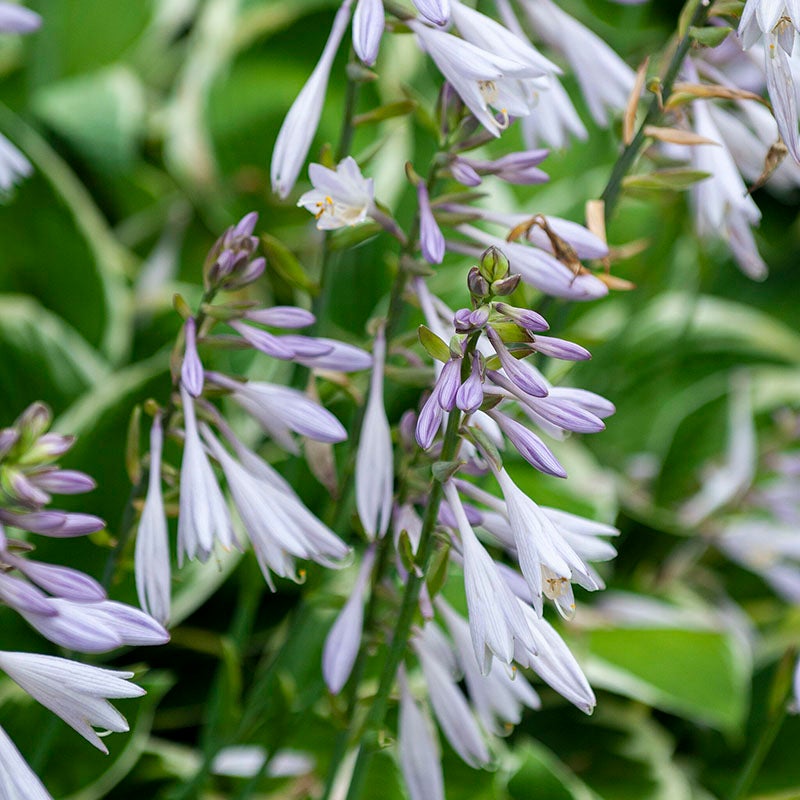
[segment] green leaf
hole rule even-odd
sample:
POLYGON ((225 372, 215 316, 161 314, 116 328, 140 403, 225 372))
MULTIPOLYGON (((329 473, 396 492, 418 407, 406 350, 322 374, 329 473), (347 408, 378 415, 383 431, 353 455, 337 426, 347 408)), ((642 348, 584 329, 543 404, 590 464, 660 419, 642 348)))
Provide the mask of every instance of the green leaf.
POLYGON ((125 66, 117 65, 99 72, 83 75, 43 87, 32 97, 32 105, 35 112, 46 124, 68 141, 95 166, 113 172, 121 172, 130 168, 134 162, 145 123, 145 102, 143 88, 137 76, 125 66))
POLYGON ((353 124, 357 126, 382 121, 411 113, 417 108, 418 104, 415 100, 407 99, 389 103, 378 107, 372 110, 358 115, 353 118, 353 124))
POLYGON ((746 658, 731 637, 725 634, 706 630, 627 628, 612 630, 596 630, 591 633, 588 644, 592 657, 586 673, 593 685, 607 689, 686 718, 730 732, 740 729, 746 715, 749 701, 750 670, 746 658))
POLYGON ((62 319, 48 311, 32 298, 19 295, 0 296, 0 348, 3 354, 0 364, 0 417, 5 425, 10 423, 27 405, 36 400, 48 402, 57 410, 68 404, 108 374, 108 366, 102 357, 73 329, 62 319))
POLYGON ((428 354, 434 359, 444 363, 450 360, 450 351, 446 343, 432 331, 424 325, 420 325, 418 329, 418 336, 421 344, 428 354))
POLYGON ((512 800, 528 800, 532 798, 539 800, 600 800, 599 796, 587 786, 552 752, 541 744, 532 740, 525 740, 516 746, 516 754, 522 763, 508 781, 508 792, 512 800))
POLYGON ((721 44, 733 30, 731 27, 723 26, 718 27, 689 27, 689 37, 696 42, 702 45, 714 48, 721 44))
POLYGON ((688 189, 696 183, 710 177, 710 173, 691 169, 676 168, 659 170, 646 174, 626 176, 623 180, 623 186, 628 189, 682 191, 688 189))
POLYGON ((261 238, 264 250, 266 254, 268 266, 273 269, 285 280, 291 285, 305 290, 313 294, 318 293, 318 287, 308 277, 298 259, 285 244, 275 237, 269 234, 262 234, 261 238))

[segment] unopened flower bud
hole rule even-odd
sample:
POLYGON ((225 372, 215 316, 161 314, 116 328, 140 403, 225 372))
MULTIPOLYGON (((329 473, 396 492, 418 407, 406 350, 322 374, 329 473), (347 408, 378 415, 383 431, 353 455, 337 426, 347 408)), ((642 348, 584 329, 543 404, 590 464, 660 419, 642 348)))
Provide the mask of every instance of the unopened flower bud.
POLYGON ((489 283, 483 275, 478 267, 471 267, 467 281, 469 290, 472 296, 479 299, 482 299, 490 296, 490 292, 489 283))
POLYGON ((509 263, 507 258, 501 250, 494 246, 490 246, 481 256, 480 265, 480 273, 486 280, 490 284, 507 276, 509 271, 509 263))
POLYGON ((495 281, 491 285, 491 290, 494 295, 503 296, 512 294, 517 288, 521 279, 521 274, 515 273, 495 281))

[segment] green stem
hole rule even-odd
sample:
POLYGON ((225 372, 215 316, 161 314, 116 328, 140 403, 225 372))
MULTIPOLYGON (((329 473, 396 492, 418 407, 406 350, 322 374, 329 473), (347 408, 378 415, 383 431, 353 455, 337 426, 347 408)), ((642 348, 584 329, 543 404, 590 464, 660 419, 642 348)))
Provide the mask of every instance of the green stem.
POLYGON ((792 678, 797 657, 796 648, 789 648, 784 654, 776 669, 769 695, 768 703, 767 718, 761 730, 757 741, 749 757, 745 762, 738 779, 730 796, 730 800, 739 800, 747 795, 765 760, 779 732, 786 715, 788 699, 792 688, 792 678))
POLYGON ((660 96, 653 97, 644 119, 631 142, 626 145, 615 164, 608 182, 601 196, 605 206, 605 219, 609 221, 618 202, 624 179, 636 160, 645 138, 645 129, 659 121, 663 114, 663 103, 669 99, 675 81, 691 46, 690 28, 700 26, 704 23, 710 6, 701 0, 691 0, 696 4, 685 33, 680 40, 673 54, 663 78, 660 83, 660 96))
MULTIPOLYGON (((335 155, 335 161, 339 161, 349 154, 355 132, 355 126, 353 122, 357 105, 359 88, 359 83, 351 77, 348 70, 345 94, 344 113, 339 142, 335 155)), ((358 63, 351 47, 348 67, 358 67, 358 63)))

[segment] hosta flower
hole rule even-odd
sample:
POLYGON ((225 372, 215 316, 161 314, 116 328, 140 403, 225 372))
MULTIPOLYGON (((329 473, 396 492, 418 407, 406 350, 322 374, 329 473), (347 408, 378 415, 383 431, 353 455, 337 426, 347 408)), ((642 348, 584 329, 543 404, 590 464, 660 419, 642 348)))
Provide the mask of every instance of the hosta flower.
POLYGON ((436 628, 430 622, 412 642, 423 671, 431 704, 438 723, 453 748, 465 762, 474 768, 485 766, 490 762, 490 754, 480 729, 467 701, 446 661, 442 661, 435 646, 430 646, 428 635, 436 628))
POLYGON ((398 745, 401 769, 411 800, 444 800, 444 790, 440 750, 431 719, 418 705, 412 697, 404 671, 401 667, 398 677, 400 688, 400 699, 398 731, 398 745))
POLYGON ((22 179, 29 176, 32 171, 32 166, 25 156, 6 138, 0 134, 0 196, 10 191, 22 179))
POLYGON ((293 188, 309 150, 320 119, 331 68, 349 20, 352 0, 344 0, 337 13, 327 42, 317 65, 295 100, 284 121, 277 137, 271 163, 271 177, 272 189, 282 198, 286 198, 293 188))
POLYGON ((355 475, 356 504, 360 520, 369 538, 382 537, 388 528, 391 516, 394 487, 394 459, 390 428, 384 405, 383 385, 386 342, 382 326, 376 335, 369 395, 360 437, 356 460, 355 475))
POLYGON ((740 20, 739 33, 744 48, 748 49, 763 37, 764 59, 768 90, 775 118, 782 138, 793 158, 800 164, 800 137, 798 130, 797 88, 790 61, 794 49, 795 33, 800 30, 800 4, 795 0, 747 0, 740 20))
POLYGON ((476 118, 493 136, 499 136, 509 123, 509 115, 522 116, 530 112, 529 102, 515 82, 503 80, 507 78, 527 78, 542 74, 539 68, 485 50, 451 34, 431 28, 418 21, 410 21, 409 25, 417 36, 422 47, 430 56, 476 118), (496 109, 500 114, 501 120, 496 119, 489 107, 496 109))
POLYGON ((385 26, 384 9, 382 0, 358 0, 355 12, 353 16, 353 46, 359 58, 368 66, 372 66, 375 62, 385 26))
POLYGON ((448 482, 445 486, 445 496, 457 523, 463 549, 464 579, 469 615, 470 628, 475 656, 483 674, 489 673, 493 655, 509 665, 514 658, 515 645, 522 647, 527 651, 536 650, 529 628, 519 604, 488 553, 478 540, 467 518, 453 482, 448 482))
POLYGON ((354 586, 345 604, 336 619, 325 641, 322 665, 323 676, 330 691, 334 694, 338 694, 346 683, 350 675, 361 645, 363 626, 363 607, 365 594, 375 558, 375 549, 372 545, 366 551, 354 586))
POLYGON ((181 566, 184 557, 205 561, 210 557, 216 540, 227 550, 236 545, 236 539, 225 500, 213 471, 198 431, 194 401, 186 389, 181 385, 181 396, 184 415, 184 448, 181 469, 179 518, 178 523, 178 561, 181 566))
POLYGON ((534 31, 551 47, 567 59, 574 72, 593 119, 598 125, 605 126, 608 122, 607 108, 616 111, 624 108, 634 85, 635 76, 633 70, 599 37, 563 10, 551 0, 523 0, 521 6, 534 31))
POLYGON ((34 12, 16 3, 4 2, 0 2, 0 33, 14 33, 25 34, 30 33, 38 29, 41 24, 41 17, 34 12))
POLYGON ((138 596, 141 607, 162 624, 168 622, 170 611, 170 583, 171 575, 168 530, 161 488, 161 459, 163 438, 160 413, 154 418, 150 436, 150 460, 147 492, 137 532, 135 555, 135 571, 138 596))
POLYGON ((0 726, 0 799, 5 800, 52 800, 52 798, 36 775, 30 768, 26 762, 4 730, 0 726))
POLYGON ((38 654, 0 651, 0 668, 31 696, 62 719, 102 752, 109 752, 94 729, 99 727, 102 731, 123 732, 130 730, 126 721, 107 700, 111 699, 137 697, 145 694, 144 690, 128 681, 134 673, 103 669, 62 658, 38 654))
POLYGON ((374 202, 374 191, 373 180, 364 178, 355 160, 350 155, 339 163, 334 171, 319 164, 310 164, 309 175, 314 188, 302 195, 297 204, 303 207, 315 216, 318 229, 326 230, 355 225, 366 221, 374 202))

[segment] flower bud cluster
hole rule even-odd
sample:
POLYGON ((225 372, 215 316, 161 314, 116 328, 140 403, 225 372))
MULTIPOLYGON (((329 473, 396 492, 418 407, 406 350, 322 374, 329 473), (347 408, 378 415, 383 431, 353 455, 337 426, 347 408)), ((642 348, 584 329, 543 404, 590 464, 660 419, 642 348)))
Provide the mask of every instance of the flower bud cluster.
POLYGON ((264 257, 254 257, 260 240, 253 233, 258 217, 257 213, 251 212, 243 217, 237 224, 227 229, 210 250, 204 266, 204 285, 207 291, 223 289, 228 290, 238 289, 255 281, 265 271, 266 263, 264 257))

